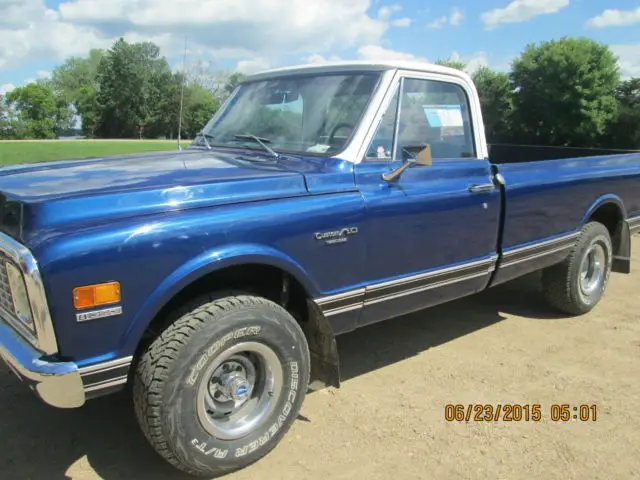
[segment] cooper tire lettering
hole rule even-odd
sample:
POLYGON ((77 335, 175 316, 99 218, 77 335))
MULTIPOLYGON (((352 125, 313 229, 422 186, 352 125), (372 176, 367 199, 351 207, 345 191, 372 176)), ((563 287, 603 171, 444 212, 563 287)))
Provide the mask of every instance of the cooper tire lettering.
POLYGON ((187 383, 193 387, 196 383, 200 372, 206 365, 210 359, 232 339, 237 339, 247 335, 258 335, 260 331, 261 327, 257 326, 251 327, 244 327, 237 330, 226 335, 221 339, 215 342, 199 359, 195 367, 191 371, 191 373, 187 379, 187 383))

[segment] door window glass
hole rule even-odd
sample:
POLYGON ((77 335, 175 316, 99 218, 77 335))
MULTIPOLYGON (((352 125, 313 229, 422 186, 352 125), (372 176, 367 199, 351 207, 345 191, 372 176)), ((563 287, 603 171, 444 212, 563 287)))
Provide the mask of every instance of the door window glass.
POLYGON ((399 104, 396 97, 389 105, 367 152, 367 159, 399 160, 418 155, 425 147, 430 146, 432 158, 467 158, 475 156, 475 147, 470 118, 468 98, 463 88, 456 84, 431 80, 406 78, 402 83, 399 104), (398 136, 395 156, 391 155, 394 135, 398 136))

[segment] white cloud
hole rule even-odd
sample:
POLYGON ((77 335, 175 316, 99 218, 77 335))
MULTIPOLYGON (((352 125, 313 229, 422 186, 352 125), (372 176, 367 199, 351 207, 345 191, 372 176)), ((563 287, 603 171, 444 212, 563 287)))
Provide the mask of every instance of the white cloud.
MULTIPOLYGON (((0 68, 9 68, 40 59, 61 60, 71 55, 86 55, 90 48, 108 48, 116 38, 123 36, 129 41, 151 40, 160 46, 163 55, 181 54, 184 43, 184 35, 188 33, 190 53, 217 58, 228 57, 228 52, 243 52, 238 58, 247 58, 255 64, 255 58, 269 58, 270 62, 276 62, 278 58, 291 53, 307 54, 341 50, 380 42, 383 34, 391 25, 390 21, 369 15, 370 0, 318 0, 311 2, 304 0, 184 0, 110 0, 106 8, 103 0, 67 0, 55 10, 46 7, 43 0, 7 0, 0 0, 3 6, 0 21, 0 68)), ((381 9, 383 16, 398 11, 396 6, 381 9)))
POLYGON ((407 52, 403 52, 387 49, 378 45, 364 45, 358 49, 357 54, 360 59, 376 61, 391 61, 395 60, 406 61, 418 61, 427 62, 427 58, 416 56, 407 52))
POLYGON ((444 16, 434 20, 426 25, 428 29, 429 28, 439 29, 441 28, 447 23, 448 19, 446 16, 444 16))
POLYGON ((453 7, 453 8, 449 17, 443 16, 430 22, 425 27, 435 29, 440 29, 444 26, 448 24, 452 26, 458 26, 461 22, 464 17, 463 12, 457 7, 453 7))
POLYGON ((634 10, 624 11, 623 10, 607 9, 603 13, 588 20, 586 24, 586 28, 600 28, 622 26, 629 26, 640 22, 640 6, 634 10))
POLYGON ((397 4, 391 4, 393 5, 384 6, 379 9, 378 14, 378 18, 379 18, 383 20, 387 20, 391 17, 393 13, 398 12, 402 10, 401 6, 397 4))
POLYGON ((625 79, 633 77, 640 77, 640 43, 635 44, 616 44, 609 46, 613 53, 619 57, 619 63, 621 71, 621 76, 625 79))
POLYGON ((11 68, 29 60, 45 58, 60 60, 70 55, 84 55, 90 48, 106 46, 110 41, 99 34, 95 28, 89 26, 69 24, 61 21, 59 13, 45 7, 43 0, 25 0, 21 2, 10 0, 8 4, 5 0, 0 21, 0 68, 11 68))
POLYGON ((392 4, 381 7, 378 11, 378 19, 382 22, 388 27, 398 27, 402 28, 409 27, 412 22, 411 18, 406 17, 394 19, 390 18, 394 15, 393 14, 401 11, 403 7, 398 4, 392 4))
POLYGON ((527 21, 537 16, 556 13, 570 4, 570 0, 514 0, 505 7, 496 9, 482 13, 481 18, 485 28, 490 29, 495 28, 501 24, 512 23, 518 23, 527 21))
POLYGON ((488 66, 489 64, 487 53, 483 51, 479 51, 467 56, 468 55, 461 55, 456 51, 454 51, 449 58, 450 61, 461 62, 465 64, 465 71, 470 74, 474 73, 477 70, 482 67, 488 66))
POLYGON ((409 18, 405 17, 406 18, 402 18, 396 19, 391 21, 391 25, 395 27, 409 27, 413 21, 409 18))
POLYGON ((11 84, 12 83, 8 83, 6 84, 0 84, 0 95, 4 95, 8 93, 16 88, 15 85, 11 84))
POLYGON ((179 2, 172 0, 110 0, 109 9, 105 9, 103 0, 72 0, 60 5, 61 19, 78 24, 89 24, 98 27, 103 33, 112 32, 118 34, 128 31, 135 31, 145 35, 165 33, 181 36, 187 31, 191 44, 216 48, 246 49, 258 56, 274 56, 299 52, 320 51, 378 41, 388 26, 386 22, 371 17, 366 13, 370 5, 370 0, 353 0, 346 2, 339 0, 318 0, 311 2, 304 0, 221 0, 183 0, 179 2))
POLYGON ((471 54, 461 54, 455 50, 448 58, 449 61, 455 61, 465 63, 465 72, 472 74, 482 67, 488 67, 497 72, 507 73, 510 69, 511 61, 513 60, 513 56, 494 56, 485 51, 477 51, 471 54))
POLYGON ((324 64, 326 63, 339 61, 342 59, 339 57, 334 55, 327 58, 321 55, 317 54, 313 54, 304 58, 303 59, 305 64, 324 64))
POLYGON ((460 24, 464 16, 462 12, 459 8, 455 7, 454 7, 450 17, 449 19, 449 23, 454 26, 456 26, 460 24))
POLYGON ((51 77, 51 72, 46 70, 38 70, 36 73, 37 78, 42 79, 47 79, 51 77))
POLYGON ((255 58, 238 61, 235 68, 236 71, 248 74, 259 72, 259 71, 269 69, 271 66, 269 59, 262 57, 255 57, 255 58))

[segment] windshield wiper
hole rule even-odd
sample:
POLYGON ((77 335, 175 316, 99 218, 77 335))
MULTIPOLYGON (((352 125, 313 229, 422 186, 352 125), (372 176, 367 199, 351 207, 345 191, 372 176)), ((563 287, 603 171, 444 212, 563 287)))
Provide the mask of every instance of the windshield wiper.
POLYGON ((276 159, 280 156, 276 151, 269 147, 266 143, 271 143, 271 140, 267 138, 257 136, 252 134, 237 134, 234 138, 243 139, 249 139, 253 140, 259 144, 269 153, 276 159))
POLYGON ((204 130, 198 132, 196 138, 198 137, 202 137, 208 150, 211 150, 212 148, 207 139, 207 137, 209 137, 214 140, 215 140, 215 137, 204 132, 204 130))

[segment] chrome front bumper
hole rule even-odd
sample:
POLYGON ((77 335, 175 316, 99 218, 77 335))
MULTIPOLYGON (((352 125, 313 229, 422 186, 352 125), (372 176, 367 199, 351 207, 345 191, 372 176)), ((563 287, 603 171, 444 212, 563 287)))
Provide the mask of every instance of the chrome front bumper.
POLYGON ((44 402, 54 407, 63 408, 76 408, 82 406, 85 402, 85 394, 82 379, 76 364, 69 362, 49 362, 42 359, 42 353, 32 347, 13 330, 0 320, 0 355, 12 371, 23 381, 29 385, 44 402))
POLYGON ((46 403, 57 408, 74 408, 82 406, 85 402, 85 395, 82 378, 75 363, 69 362, 53 362, 42 359, 58 353, 58 348, 52 320, 49 312, 44 288, 36 260, 27 248, 0 231, 0 260, 11 261, 22 273, 29 300, 35 328, 33 334, 26 335, 16 324, 17 319, 0 317, 0 356, 14 373, 33 390, 46 403))

